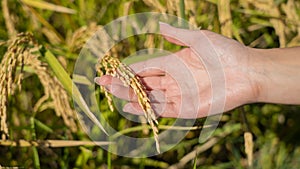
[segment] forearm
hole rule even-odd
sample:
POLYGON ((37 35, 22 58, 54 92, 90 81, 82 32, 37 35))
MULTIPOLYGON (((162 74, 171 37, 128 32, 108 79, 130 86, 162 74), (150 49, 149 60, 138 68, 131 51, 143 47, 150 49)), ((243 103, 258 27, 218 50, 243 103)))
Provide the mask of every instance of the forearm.
POLYGON ((300 47, 293 47, 295 48, 273 49, 251 49, 251 53, 250 57, 253 57, 252 62, 253 70, 255 73, 254 77, 257 85, 257 92, 258 90, 257 101, 260 102, 276 103, 289 104, 300 104, 300 47))

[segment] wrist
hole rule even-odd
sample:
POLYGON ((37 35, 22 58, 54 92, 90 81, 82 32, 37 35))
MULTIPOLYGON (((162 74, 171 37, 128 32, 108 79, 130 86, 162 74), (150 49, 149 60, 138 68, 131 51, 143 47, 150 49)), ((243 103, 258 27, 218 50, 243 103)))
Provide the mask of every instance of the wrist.
POLYGON ((300 104, 300 100, 299 96, 300 90, 300 72, 299 74, 300 60, 299 53, 300 47, 296 48, 285 48, 263 49, 259 49, 249 48, 249 55, 250 59, 249 66, 251 70, 251 78, 253 81, 257 90, 256 102, 278 103, 287 104, 300 104))
POLYGON ((254 98, 253 97, 253 102, 264 102, 268 99, 266 98, 267 94, 265 88, 267 88, 266 85, 266 75, 268 71, 267 65, 266 65, 268 57, 264 56, 265 54, 263 49, 258 49, 247 47, 248 51, 248 73, 247 71, 250 80, 250 84, 252 89, 254 98))

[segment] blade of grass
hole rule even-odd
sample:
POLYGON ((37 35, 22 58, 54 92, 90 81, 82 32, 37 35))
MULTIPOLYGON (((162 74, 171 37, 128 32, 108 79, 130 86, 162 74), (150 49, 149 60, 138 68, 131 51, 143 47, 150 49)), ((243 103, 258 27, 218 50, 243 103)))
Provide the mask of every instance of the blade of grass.
POLYGON ((42 122, 36 119, 34 119, 34 122, 37 127, 40 128, 45 131, 49 133, 53 133, 53 130, 48 126, 42 122))
MULTIPOLYGON (((34 166, 36 169, 40 169, 40 163, 38 151, 36 147, 37 146, 32 146, 31 148, 33 152, 33 158, 34 166)), ((34 116, 34 114, 31 118, 30 116, 30 120, 31 134, 31 138, 32 140, 36 140, 35 126, 34 119, 35 119, 34 116)))
POLYGON ((159 160, 157 160, 149 158, 133 158, 132 161, 133 164, 137 165, 141 165, 142 162, 144 167, 142 168, 168 168, 169 166, 169 164, 163 161, 159 160))
POLYGON ((193 161, 193 169, 197 169, 197 152, 193 161))
POLYGON ((109 145, 109 149, 110 151, 107 151, 107 167, 108 169, 112 169, 112 166, 111 163, 112 165, 111 160, 112 162, 111 157, 111 152, 110 154, 111 151, 111 145, 109 145))
POLYGON ((39 155, 36 147, 34 145, 32 148, 33 154, 34 168, 36 169, 40 169, 40 164, 39 155))
POLYGON ((44 1, 30 0, 22 0, 20 1, 29 6, 36 7, 36 8, 49 10, 57 12, 72 14, 75 14, 76 12, 75 10, 61 6, 50 3, 44 1))
POLYGON ((185 7, 184 0, 179 0, 180 16, 181 18, 185 19, 186 18, 185 15, 185 7))
POLYGON ((71 97, 72 95, 74 100, 78 105, 91 120, 106 134, 108 135, 108 134, 103 127, 96 117, 90 110, 83 98, 78 88, 73 83, 67 72, 64 69, 56 58, 52 53, 51 51, 47 50, 46 51, 44 54, 46 60, 49 65, 52 69, 54 73, 63 86, 70 95, 71 97))

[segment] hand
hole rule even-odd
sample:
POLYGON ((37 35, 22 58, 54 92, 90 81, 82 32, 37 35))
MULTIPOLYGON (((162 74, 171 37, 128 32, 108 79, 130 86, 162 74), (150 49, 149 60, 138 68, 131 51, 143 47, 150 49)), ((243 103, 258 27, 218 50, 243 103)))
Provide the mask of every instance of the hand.
MULTIPOLYGON (((258 94, 257 84, 254 80, 255 72, 251 66, 251 59, 249 56, 249 48, 233 40, 212 32, 203 30, 198 31, 186 30, 172 27, 166 24, 160 24, 160 31, 168 41, 183 46, 187 46, 187 48, 181 50, 176 53, 170 55, 152 59, 134 64, 130 66, 138 75, 146 86, 154 111, 162 117, 187 118, 198 118, 207 116, 212 104, 221 104, 225 102, 224 112, 246 103, 255 102, 258 94), (212 65, 217 65, 216 61, 220 62, 221 67, 224 79, 225 80, 216 85, 211 85, 210 75, 206 68, 208 63, 212 65), (225 100, 221 98, 216 98, 212 99, 212 92, 221 90, 215 90, 210 86, 220 87, 225 93, 225 100), (209 56, 206 54, 213 48, 215 53, 209 56), (225 83, 226 88, 221 88, 224 84, 220 83, 225 83), (209 50, 208 43, 212 47, 209 50)), ((123 86, 119 80, 110 76, 103 76, 94 80, 98 84, 106 87, 110 93, 122 99, 126 99, 130 102, 124 106, 123 110, 130 113, 142 115, 143 111, 137 103, 137 99, 132 90, 123 86)), ((220 70, 220 66, 212 69, 220 70)), ((221 112, 212 112, 212 114, 223 113, 221 112)))

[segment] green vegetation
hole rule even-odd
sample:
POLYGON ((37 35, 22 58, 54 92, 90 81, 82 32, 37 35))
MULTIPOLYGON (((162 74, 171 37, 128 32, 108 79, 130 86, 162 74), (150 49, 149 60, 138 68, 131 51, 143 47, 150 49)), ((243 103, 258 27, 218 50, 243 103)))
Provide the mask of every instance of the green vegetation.
MULTIPOLYGON (((265 104, 254 104, 245 106, 224 114, 218 128, 210 139, 202 144, 197 143, 200 129, 196 127, 188 133, 184 139, 171 150, 157 156, 145 158, 127 158, 112 154, 94 144, 84 132, 76 118, 76 113, 73 108, 71 82, 74 65, 82 47, 98 28, 121 16, 143 12, 165 12, 182 17, 198 27, 216 32, 235 39, 251 47, 262 48, 300 46, 300 2, 295 0, 270 0, 266 1, 256 0, 226 0, 169 0, 165 1, 159 0, 77 0, 71 1, 45 0, 2 0, 0 18, 0 132, 1 136, 0 149, 0 165, 4 167, 45 168, 164 168, 211 168, 260 168, 265 169, 274 168, 281 169, 300 168, 300 125, 298 125, 300 106, 265 104), (253 134, 253 166, 249 167, 245 151, 244 134, 247 130, 253 134)), ((142 35, 128 38, 115 47, 113 54, 122 58, 128 56, 138 50, 158 46, 162 38, 155 35, 142 35)), ((100 107, 106 120, 111 122, 113 127, 122 133, 140 136, 144 127, 129 121, 116 112, 110 112, 107 104, 102 101, 100 107)), ((166 118, 159 121, 163 128, 167 128, 175 120, 166 118)), ((163 47, 169 50, 179 50, 178 46, 164 42, 163 47)), ((79 92, 75 89, 75 101, 84 108, 79 92)), ((197 119, 195 126, 203 125, 203 119, 197 119)), ((108 142, 98 142, 104 145, 108 142)))

